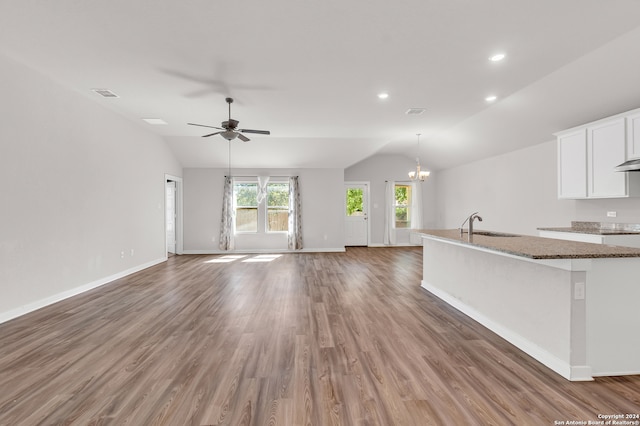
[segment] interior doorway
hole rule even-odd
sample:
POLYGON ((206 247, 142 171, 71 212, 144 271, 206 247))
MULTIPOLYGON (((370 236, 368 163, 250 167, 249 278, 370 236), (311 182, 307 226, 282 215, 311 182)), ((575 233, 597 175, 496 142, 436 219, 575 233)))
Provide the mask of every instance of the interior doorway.
POLYGON ((167 257, 177 254, 182 254, 183 250, 182 203, 182 178, 165 174, 165 200, 164 205, 165 209, 165 244, 167 257))
POLYGON ((344 194, 345 198, 345 246, 368 246, 369 242, 369 182, 345 182, 345 190, 344 194))

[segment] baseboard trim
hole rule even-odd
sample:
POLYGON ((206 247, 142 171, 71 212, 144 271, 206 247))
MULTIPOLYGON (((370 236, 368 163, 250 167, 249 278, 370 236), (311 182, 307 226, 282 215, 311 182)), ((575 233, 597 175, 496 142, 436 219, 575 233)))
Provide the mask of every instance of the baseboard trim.
POLYGON ((422 245, 420 244, 407 243, 393 244, 385 244, 376 243, 372 244, 369 244, 368 247, 373 247, 371 248, 378 247, 417 247, 422 245))
POLYGON ((592 381, 591 368, 588 366, 572 366, 529 340, 487 317, 483 314, 446 292, 423 280, 420 286, 453 307, 476 321, 517 347, 566 379, 572 381, 592 381))
POLYGON ((0 324, 55 303, 80 294, 134 273, 166 261, 167 257, 165 256, 114 274, 91 282, 51 296, 19 307, 6 312, 0 313, 0 324))
POLYGON ((253 254, 276 253, 311 253, 334 252, 344 252, 347 250, 343 247, 339 248, 304 248, 299 250, 279 249, 242 249, 225 251, 221 250, 183 250, 183 254, 207 255, 222 254, 253 254))

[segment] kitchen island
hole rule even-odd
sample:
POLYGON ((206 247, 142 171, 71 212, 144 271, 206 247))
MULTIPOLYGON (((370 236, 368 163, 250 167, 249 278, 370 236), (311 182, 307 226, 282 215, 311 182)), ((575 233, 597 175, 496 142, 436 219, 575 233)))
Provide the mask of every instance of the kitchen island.
POLYGON ((640 317, 638 313, 640 302, 640 249, 501 233, 477 232, 469 242, 466 232, 462 237, 459 230, 420 230, 423 246, 423 274, 422 287, 498 334, 568 380, 592 380, 594 376, 640 374, 640 317))

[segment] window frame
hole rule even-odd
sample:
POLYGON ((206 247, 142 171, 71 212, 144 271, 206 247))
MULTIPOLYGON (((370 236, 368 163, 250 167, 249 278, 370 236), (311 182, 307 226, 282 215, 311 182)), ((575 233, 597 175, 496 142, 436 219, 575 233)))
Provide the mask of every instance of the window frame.
POLYGON ((411 219, 412 191, 413 189, 411 184, 405 183, 394 183, 394 225, 396 229, 411 229, 411 219), (397 193, 398 188, 406 188, 407 197, 406 204, 399 203, 397 193), (406 210, 406 220, 402 221, 398 221, 398 209, 402 208, 406 210), (399 226, 400 223, 403 226, 399 226))
POLYGON ((268 181, 266 189, 267 193, 262 202, 257 202, 257 192, 259 183, 257 179, 250 179, 234 180, 233 185, 233 202, 234 216, 236 220, 234 220, 234 234, 241 234, 263 235, 270 234, 288 234, 288 219, 287 222, 287 229, 273 231, 269 230, 269 213, 270 207, 268 206, 269 190, 269 185, 286 185, 287 189, 287 206, 274 206, 289 213, 289 184, 288 180, 281 180, 277 179, 268 181), (237 220, 238 214, 238 210, 243 208, 250 209, 255 207, 256 213, 256 230, 244 231, 246 230, 238 230, 237 220), (237 185, 251 185, 256 187, 256 206, 238 206, 237 201, 237 195, 238 193, 236 189, 237 185))
POLYGON ((267 185, 266 189, 267 193, 264 200, 265 216, 265 223, 264 232, 270 234, 285 233, 289 233, 288 225, 288 217, 287 218, 287 222, 286 229, 282 230, 270 230, 269 210, 274 210, 285 211, 288 216, 290 200, 289 181, 275 181, 270 181, 267 185), (277 206, 269 206, 269 185, 286 185, 287 205, 277 206))
POLYGON ((234 221, 234 234, 255 234, 259 233, 260 225, 260 203, 257 202, 257 197, 258 181, 243 180, 241 181, 234 181, 233 186, 233 211, 235 220, 234 221), (236 187, 238 185, 252 185, 256 187, 256 206, 239 206, 237 202, 238 194, 236 187), (255 230, 238 230, 237 217, 238 219, 238 209, 256 209, 256 226, 255 230))

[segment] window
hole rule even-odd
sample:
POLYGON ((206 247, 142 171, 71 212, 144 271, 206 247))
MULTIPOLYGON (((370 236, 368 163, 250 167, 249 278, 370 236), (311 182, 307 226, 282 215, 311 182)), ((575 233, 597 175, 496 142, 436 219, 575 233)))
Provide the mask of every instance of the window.
POLYGON ((234 186, 234 203, 236 212, 235 229, 236 232, 258 232, 258 213, 257 190, 257 183, 236 183, 234 186))
POLYGON ((288 231, 289 192, 289 187, 288 183, 269 183, 267 186, 267 232, 284 232, 288 231))
POLYGON ((362 188, 348 188, 346 194, 346 216, 363 216, 364 205, 363 204, 363 194, 364 192, 362 188))
POLYGON ((242 233, 287 232, 288 228, 289 194, 289 186, 288 182, 276 182, 268 183, 266 188, 267 194, 263 201, 258 202, 258 182, 238 182, 234 184, 235 228, 235 232, 242 233))
POLYGON ((395 222, 396 228, 410 228, 411 224, 410 220, 411 216, 410 208, 411 204, 411 185, 397 184, 395 186, 395 222))

